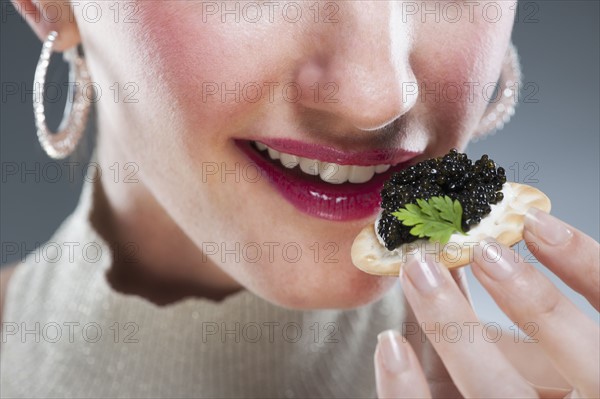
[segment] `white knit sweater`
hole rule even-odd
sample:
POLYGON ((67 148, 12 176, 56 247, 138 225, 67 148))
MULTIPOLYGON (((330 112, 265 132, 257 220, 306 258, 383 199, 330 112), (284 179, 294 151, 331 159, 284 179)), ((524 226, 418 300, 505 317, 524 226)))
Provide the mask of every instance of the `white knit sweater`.
POLYGON ((237 293, 220 302, 194 298, 186 299, 164 307, 159 307, 140 297, 118 293, 106 282, 105 273, 111 264, 111 254, 107 245, 94 229, 89 221, 94 185, 86 182, 77 208, 42 249, 31 254, 12 276, 7 291, 3 318, 0 363, 0 397, 153 398, 173 397, 248 398, 354 398, 375 397, 373 357, 377 334, 388 328, 398 328, 404 320, 404 298, 399 288, 393 289, 381 301, 353 310, 296 311, 278 307, 247 291, 237 293))

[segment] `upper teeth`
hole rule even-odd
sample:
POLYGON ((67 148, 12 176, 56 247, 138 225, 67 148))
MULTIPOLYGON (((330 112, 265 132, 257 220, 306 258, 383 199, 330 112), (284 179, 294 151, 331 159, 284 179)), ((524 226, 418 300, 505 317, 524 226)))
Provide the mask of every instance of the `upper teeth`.
POLYGON ((319 175, 322 181, 334 184, 340 184, 348 181, 351 183, 364 183, 368 181, 373 177, 375 173, 382 173, 388 170, 391 165, 387 164, 374 165, 370 166, 346 165, 341 165, 302 157, 277 151, 260 142, 255 142, 256 147, 261 151, 267 150, 270 158, 274 160, 279 160, 281 164, 288 168, 293 168, 299 165, 300 169, 305 173, 311 175, 319 175))

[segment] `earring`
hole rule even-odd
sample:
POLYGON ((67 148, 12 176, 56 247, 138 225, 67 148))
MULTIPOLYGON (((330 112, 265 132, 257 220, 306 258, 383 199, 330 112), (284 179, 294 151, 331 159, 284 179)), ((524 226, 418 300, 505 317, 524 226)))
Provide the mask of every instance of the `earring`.
POLYGON ((76 46, 62 53, 64 60, 69 63, 69 76, 67 100, 62 120, 56 133, 52 133, 46 123, 44 100, 44 88, 47 70, 54 45, 58 35, 57 31, 51 31, 44 42, 34 77, 33 106, 38 139, 42 147, 49 157, 56 159, 62 159, 70 155, 76 147, 82 136, 85 128, 91 103, 83 91, 89 87, 90 79, 85 60, 79 55, 76 46))
POLYGON ((495 133, 498 130, 502 129, 505 124, 509 121, 514 114, 517 103, 518 92, 521 85, 521 70, 516 47, 511 43, 508 48, 504 59, 500 78, 498 84, 498 99, 489 104, 479 124, 474 133, 474 141, 495 133))

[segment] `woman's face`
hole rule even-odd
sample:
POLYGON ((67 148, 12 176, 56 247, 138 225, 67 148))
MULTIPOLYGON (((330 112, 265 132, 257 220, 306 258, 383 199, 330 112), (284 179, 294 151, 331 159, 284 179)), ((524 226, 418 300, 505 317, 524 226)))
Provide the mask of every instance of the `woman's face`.
POLYGON ((480 119, 493 84, 498 78, 512 28, 515 4, 509 1, 447 2, 363 1, 317 2, 264 2, 138 1, 121 3, 118 14, 114 2, 81 2, 75 13, 92 78, 104 91, 98 106, 101 140, 111 149, 139 167, 138 179, 197 247, 200 260, 215 264, 244 286, 271 301, 285 306, 303 308, 358 306, 380 297, 395 279, 370 276, 351 266, 350 247, 357 232, 376 217, 378 192, 383 179, 404 165, 447 152, 451 147, 464 148, 480 119), (284 153, 283 162, 294 164, 298 155, 305 172, 318 167, 324 178, 286 167, 253 144, 256 140, 284 153), (82 15, 93 16, 91 3, 103 13, 98 22, 82 15), (117 100, 110 89, 116 82, 121 92, 117 100))

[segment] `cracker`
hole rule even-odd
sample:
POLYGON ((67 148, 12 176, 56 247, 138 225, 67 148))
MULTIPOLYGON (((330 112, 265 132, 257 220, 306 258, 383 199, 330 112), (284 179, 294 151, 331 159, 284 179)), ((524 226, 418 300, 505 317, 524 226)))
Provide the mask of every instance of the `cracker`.
MULTIPOLYGON (((417 247, 425 245, 428 240, 420 239, 412 243, 402 245, 393 252, 386 249, 379 241, 376 234, 374 223, 370 223, 361 230, 354 240, 351 250, 352 261, 356 267, 370 274, 386 276, 397 276, 406 258, 407 253, 414 252, 417 247)), ((508 203, 496 226, 497 228, 496 235, 489 232, 473 237, 471 241, 478 241, 488 236, 492 236, 499 242, 510 247, 523 239, 524 217, 527 210, 533 206, 546 212, 550 212, 551 204, 549 199, 542 191, 530 186, 511 182, 507 182, 511 187, 515 194, 514 198, 508 203)), ((444 247, 439 247, 440 262, 449 268, 457 268, 469 264, 473 255, 473 245, 460 245, 451 242, 444 247)))

